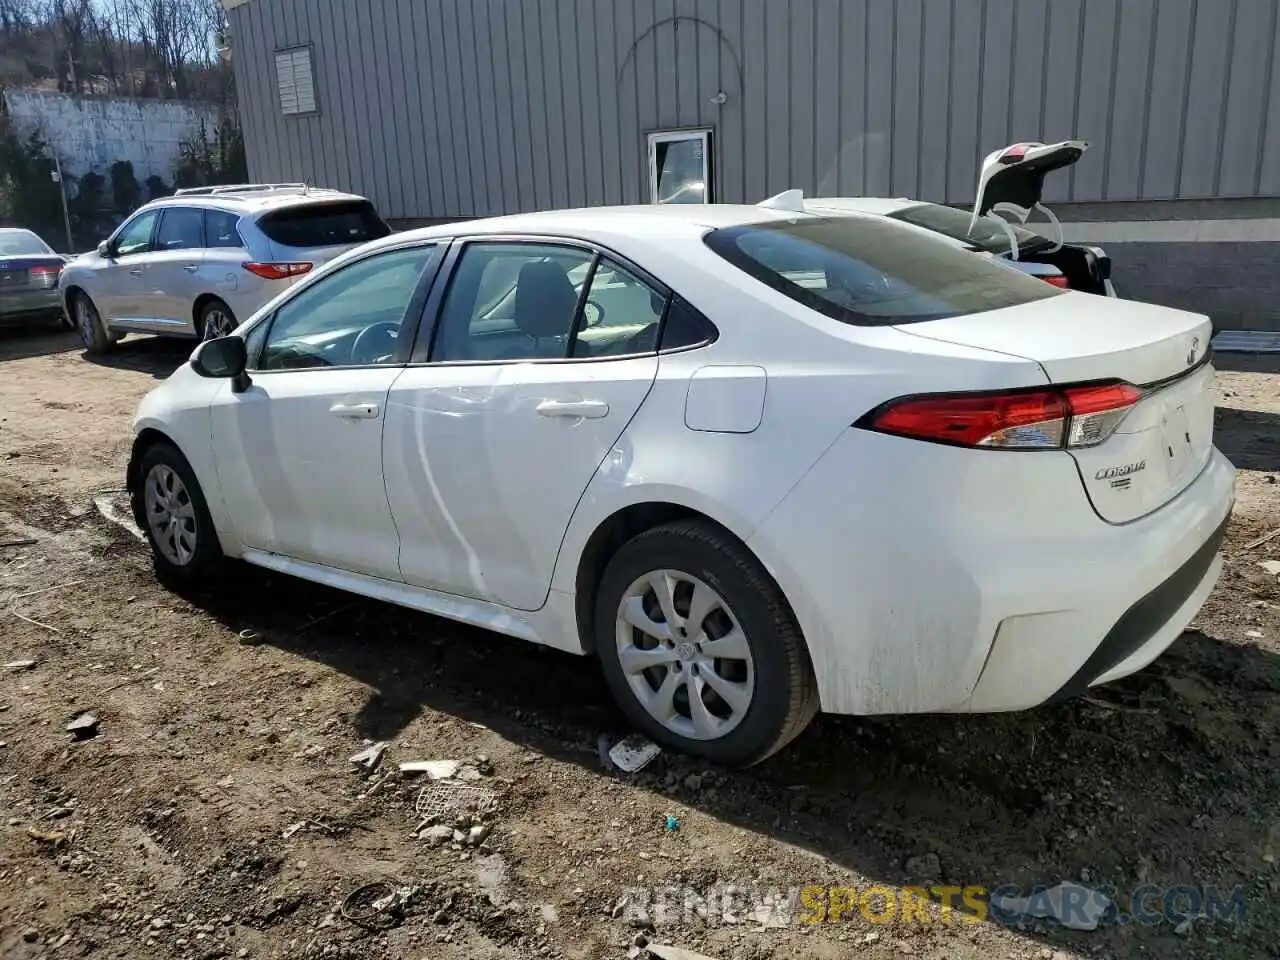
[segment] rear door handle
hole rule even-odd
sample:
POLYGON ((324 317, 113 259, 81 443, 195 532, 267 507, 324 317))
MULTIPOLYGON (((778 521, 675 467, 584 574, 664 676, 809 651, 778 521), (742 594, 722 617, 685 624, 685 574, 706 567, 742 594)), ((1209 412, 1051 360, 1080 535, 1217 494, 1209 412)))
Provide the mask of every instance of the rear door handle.
POLYGON ((200 268, 198 264, 187 264, 182 267, 187 272, 193 274, 197 272, 200 268))
POLYGON ((379 405, 371 402, 346 404, 342 403, 336 403, 329 408, 329 412, 333 415, 349 419, 375 419, 379 413, 379 405))
POLYGON ((558 400, 544 400, 535 408, 538 414, 548 417, 553 417, 597 419, 605 417, 609 412, 609 407, 606 402, 599 400, 580 400, 576 401, 558 400))
POLYGON ((136 267, 129 270, 130 275, 134 277, 142 277, 143 273, 143 268, 136 267))

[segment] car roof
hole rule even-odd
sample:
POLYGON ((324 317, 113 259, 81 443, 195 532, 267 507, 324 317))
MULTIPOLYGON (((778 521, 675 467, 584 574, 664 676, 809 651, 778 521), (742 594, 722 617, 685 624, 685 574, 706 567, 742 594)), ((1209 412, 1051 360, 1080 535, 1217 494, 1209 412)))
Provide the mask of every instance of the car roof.
MULTIPOLYGON (((762 223, 820 217, 817 213, 804 213, 738 204, 649 204, 624 206, 605 206, 534 212, 434 225, 394 234, 375 243, 382 245, 395 245, 408 240, 480 234, 499 235, 506 233, 571 237, 590 241, 626 235, 645 240, 698 237, 708 230, 762 223)), ((858 216, 860 211, 840 210, 831 213, 843 216, 858 216)))
POLYGON ((346 201, 366 201, 363 196, 325 188, 286 185, 272 190, 256 190, 240 192, 230 189, 215 193, 181 193, 151 201, 142 209, 162 209, 169 206, 194 206, 225 210, 243 215, 258 214, 280 209, 323 202, 346 201))
POLYGON ((804 207, 807 212, 856 212, 884 216, 910 207, 924 205, 925 201, 918 201, 904 198, 846 197, 804 199, 804 207))

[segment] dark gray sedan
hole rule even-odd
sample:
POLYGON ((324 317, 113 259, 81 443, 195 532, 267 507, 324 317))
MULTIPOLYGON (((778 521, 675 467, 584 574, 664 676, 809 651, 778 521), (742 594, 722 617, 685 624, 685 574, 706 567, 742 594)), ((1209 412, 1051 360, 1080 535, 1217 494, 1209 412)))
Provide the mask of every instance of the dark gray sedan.
POLYGON ((58 254, 34 232, 19 228, 0 228, 0 321, 34 318, 63 318, 62 305, 57 288, 59 278, 67 259, 58 254))

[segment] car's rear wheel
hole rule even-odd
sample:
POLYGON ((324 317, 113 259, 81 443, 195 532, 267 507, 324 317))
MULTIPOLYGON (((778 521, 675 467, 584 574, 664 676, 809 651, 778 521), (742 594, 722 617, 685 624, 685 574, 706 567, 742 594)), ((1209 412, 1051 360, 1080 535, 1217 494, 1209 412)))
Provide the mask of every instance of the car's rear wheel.
POLYGON ((683 520, 650 530, 625 543, 608 565, 596 597, 596 646, 608 685, 631 721, 656 742, 730 766, 747 766, 767 758, 802 732, 818 710, 816 685, 804 641, 783 594, 756 559, 740 542, 710 523, 683 520))
POLYGON ((210 340, 229 335, 236 327, 238 323, 229 307, 220 300, 212 300, 202 308, 200 314, 199 333, 202 340, 210 340))
POLYGON ((76 328, 88 352, 92 354, 99 354, 107 351, 113 342, 97 309, 88 295, 78 291, 73 297, 72 310, 76 328))
POLYGON ((140 502, 144 531, 151 546, 157 575, 163 580, 174 583, 191 583, 208 577, 216 571, 222 560, 222 554, 203 493, 186 458, 171 444, 160 442, 147 449, 140 461, 136 494, 140 502))

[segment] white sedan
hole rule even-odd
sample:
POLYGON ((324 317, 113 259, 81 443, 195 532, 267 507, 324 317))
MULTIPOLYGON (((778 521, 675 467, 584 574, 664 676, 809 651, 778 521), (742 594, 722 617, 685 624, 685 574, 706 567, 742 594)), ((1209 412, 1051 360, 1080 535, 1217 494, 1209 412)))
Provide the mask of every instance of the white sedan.
POLYGON ((361 246, 282 294, 225 338, 210 341, 140 405, 128 480, 138 521, 151 540, 158 572, 171 582, 207 579, 225 556, 598 659, 613 693, 635 726, 662 743, 733 766, 759 762, 797 735, 818 710, 854 714, 1023 710, 1137 671, 1161 654, 1196 613, 1221 572, 1218 548, 1233 500, 1234 470, 1214 446, 1210 321, 1201 315, 1061 290, 877 215, 799 213, 767 207, 679 205, 549 212, 424 228, 361 246))

